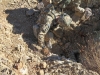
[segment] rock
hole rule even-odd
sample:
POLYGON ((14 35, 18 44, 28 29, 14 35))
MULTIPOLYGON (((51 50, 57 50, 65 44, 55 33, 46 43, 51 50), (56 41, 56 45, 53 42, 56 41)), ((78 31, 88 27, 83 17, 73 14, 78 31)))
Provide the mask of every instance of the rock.
POLYGON ((68 63, 67 64, 74 62, 73 61, 69 59, 65 59, 64 62, 64 63, 68 63))
POLYGON ((35 12, 39 12, 37 11, 39 10, 31 9, 27 11, 26 10, 26 15, 29 16, 33 15, 35 12))
MULTIPOLYGON (((99 40, 99 33, 97 32, 94 37, 92 42, 92 36, 80 37, 82 36, 75 34, 78 33, 80 29, 81 30, 80 26, 76 27, 72 30, 66 30, 66 32, 64 32, 64 37, 62 29, 55 29, 54 33, 56 34, 53 36, 55 37, 50 36, 52 37, 54 42, 53 43, 51 42, 53 45, 52 53, 59 54, 57 55, 52 55, 47 58, 49 59, 44 59, 45 55, 44 57, 40 52, 40 50, 43 48, 38 47, 37 43, 35 42, 37 41, 32 32, 32 25, 35 25, 39 15, 39 13, 34 13, 34 9, 30 9, 31 8, 35 8, 37 0, 0 0, 0 26, 1 24, 0 29, 0 75, 28 75, 29 72, 29 75, 98 75, 100 74, 100 67, 99 62, 100 62, 99 58, 100 53, 99 46, 100 44, 98 38, 99 40), (80 60, 80 64, 77 64, 78 63, 71 60, 67 60, 65 57, 61 57, 58 55, 68 55, 69 58, 74 56, 74 54, 73 50, 77 50, 75 49, 84 50, 84 52, 80 53, 80 60), (15 63, 16 69, 13 69, 12 66, 16 60, 21 59, 21 62, 19 62, 15 63), (19 72, 21 74, 14 74, 15 70, 19 72), (61 50, 64 45, 65 49, 61 50), (99 74, 92 72, 95 71, 99 73, 99 74), (42 66, 40 68, 40 64, 41 62, 42 66), (95 44, 98 47, 94 47, 95 44), (93 70, 93 71, 89 71, 89 69, 93 70), (28 62, 25 60, 29 60, 29 62, 28 62), (38 72, 40 74, 35 74, 38 72), (70 44, 66 43, 69 42, 70 42, 70 44), (81 48, 81 45, 84 47, 81 48), (85 44, 87 46, 85 47, 84 48, 85 44), (30 17, 26 17, 26 15, 28 16, 30 17), (93 42, 93 46, 91 45, 93 42), (86 49, 86 47, 90 48, 86 49), (45 63, 44 60, 47 61, 45 63), (52 72, 50 71, 48 70, 52 70, 52 72), (80 65, 81 63, 83 64, 81 65, 80 65), (55 35, 57 36, 56 38, 55 35), (95 42, 98 41, 97 43, 95 42), (87 43, 89 42, 90 44, 87 43), (55 61, 54 63, 52 62, 55 61), (26 14, 25 12, 26 10, 26 14), (97 34, 97 38, 96 36, 97 34), (2 70, 2 74, 1 72, 2 70), (12 70, 12 74, 11 72, 12 70)), ((100 7, 96 8, 93 5, 93 17, 91 17, 90 21, 92 23, 85 23, 88 24, 92 24, 90 27, 91 30, 95 30, 94 26, 92 29, 92 25, 96 26, 96 24, 97 22, 99 27, 100 25, 99 21, 100 17, 100 7), (96 14, 97 12, 95 10, 99 11, 98 12, 98 14, 96 14), (94 20, 91 21, 91 18, 92 19, 94 20), (94 16, 96 15, 97 17, 94 16), (93 22, 96 21, 95 23, 93 22)), ((100 3, 100 0, 85 0, 83 1, 90 1, 92 5, 93 4, 95 3, 96 4, 96 1, 99 1, 97 4, 100 3)), ((47 55, 50 53, 48 49, 43 51, 44 54, 47 55)), ((76 21, 74 22, 78 23, 77 16, 75 18, 76 21)), ((87 24, 86 26, 86 31, 89 28, 87 24)), ((69 12, 71 13, 68 15, 72 16, 73 12, 69 12)), ((50 43, 48 47, 52 45, 50 43)), ((43 0, 46 1, 50 1, 48 0, 43 0)))
POLYGON ((53 72, 56 70, 52 69, 49 71, 53 73, 53 72))
POLYGON ((46 59, 49 60, 53 60, 53 61, 62 59, 56 54, 51 53, 46 59))
POLYGON ((22 45, 18 44, 17 47, 18 51, 23 52, 25 51, 25 49, 22 45))
POLYGON ((72 63, 68 63, 68 64, 71 68, 73 64, 72 63))
POLYGON ((37 8, 40 10, 42 8, 44 8, 44 4, 45 3, 41 2, 37 4, 37 8))
POLYGON ((15 75, 14 71, 11 70, 7 68, 3 68, 5 69, 1 70, 0 75, 9 75, 7 74, 11 75, 15 75))
POLYGON ((26 15, 29 16, 33 15, 34 11, 35 10, 31 9, 27 11, 26 10, 26 15))
POLYGON ((53 62, 56 64, 63 64, 65 62, 63 61, 58 60, 53 62))
POLYGON ((63 57, 62 55, 61 60, 65 61, 66 59, 64 55, 63 57))
POLYGON ((46 62, 41 62, 40 64, 40 68, 45 69, 47 66, 46 62))
POLYGON ((58 75, 67 75, 62 73, 61 73, 58 75))
POLYGON ((20 75, 28 75, 28 69, 26 65, 23 65, 25 66, 18 71, 22 74, 20 75))
POLYGON ((23 63, 21 62, 18 63, 18 62, 14 64, 14 68, 18 70, 22 68, 23 67, 23 63))
POLYGON ((47 68, 43 71, 46 73, 48 73, 48 68, 47 68))
POLYGON ((82 69, 82 64, 78 63, 77 68, 78 70, 82 69))
POLYGON ((28 70, 26 65, 21 62, 17 62, 14 64, 14 68, 17 70, 15 71, 22 75, 28 75, 28 70))
POLYGON ((42 70, 40 70, 39 73, 39 75, 44 75, 44 71, 42 70))
POLYGON ((45 73, 45 75, 50 75, 50 73, 45 73))
POLYGON ((55 72, 58 73, 58 69, 56 69, 55 72))

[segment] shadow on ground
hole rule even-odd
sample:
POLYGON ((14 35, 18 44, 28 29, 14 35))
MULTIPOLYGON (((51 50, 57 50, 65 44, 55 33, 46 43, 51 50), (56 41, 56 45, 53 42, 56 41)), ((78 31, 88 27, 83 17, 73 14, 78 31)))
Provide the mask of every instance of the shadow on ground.
MULTIPOLYGON (((69 56, 73 58, 73 54, 75 59, 76 57, 76 61, 78 59, 77 63, 78 62, 81 62, 85 67, 86 65, 86 68, 93 70, 99 73, 100 66, 98 65, 100 60, 98 60, 99 58, 100 53, 99 49, 95 48, 99 45, 100 45, 100 42, 99 44, 95 42, 98 42, 98 38, 100 40, 99 36, 100 38, 99 32, 97 32, 95 33, 95 37, 93 37, 94 33, 94 23, 93 26, 89 25, 85 24, 87 25, 80 26, 78 32, 75 33, 76 30, 77 32, 77 28, 75 31, 74 30, 71 36, 69 33, 69 36, 66 32, 67 36, 66 34, 66 38, 68 41, 66 42, 70 42, 70 43, 69 47, 64 50, 64 52, 65 56, 69 54, 69 56), (98 67, 97 70, 93 67, 95 66, 98 67), (99 37, 97 38, 96 39, 97 33, 99 37), (94 59, 98 61, 99 62, 95 62, 94 59), (91 64, 89 63, 90 61, 91 63, 91 64), (68 39, 69 37, 69 41, 68 39)), ((11 25, 13 25, 13 33, 16 34, 22 34, 22 36, 24 40, 27 44, 29 47, 30 48, 32 49, 32 44, 37 41, 34 35, 33 34, 33 25, 35 25, 38 17, 39 16, 36 16, 40 14, 36 13, 31 16, 26 16, 25 12, 29 10, 26 8, 20 8, 18 9, 10 10, 6 10, 5 13, 8 14, 9 14, 7 18, 6 18, 11 25)), ((56 53, 57 52, 61 51, 61 48, 59 51, 57 49, 56 53)), ((98 24, 100 24, 99 21, 98 24)), ((97 27, 98 31, 99 29, 97 27)), ((59 44, 58 46, 60 47, 59 44)), ((99 28, 100 26, 98 26, 99 28)), ((66 44, 65 45, 66 47, 66 44)), ((99 47, 100 49, 100 46, 99 47)))
POLYGON ((16 34, 22 34, 22 37, 27 44, 29 48, 33 49, 32 44, 37 41, 36 40, 36 39, 34 35, 33 34, 33 25, 37 24, 36 23, 38 13, 34 13, 33 15, 29 16, 26 15, 26 11, 30 10, 26 8, 20 8, 18 9, 10 10, 6 10, 5 13, 8 14, 9 14, 7 18, 6 18, 11 25, 13 25, 13 33, 16 34))

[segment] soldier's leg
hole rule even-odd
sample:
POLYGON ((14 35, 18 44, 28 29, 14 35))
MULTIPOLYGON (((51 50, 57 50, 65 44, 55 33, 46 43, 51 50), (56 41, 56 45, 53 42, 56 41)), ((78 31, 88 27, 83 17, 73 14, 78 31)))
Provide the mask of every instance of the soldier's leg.
POLYGON ((47 21, 46 22, 45 24, 41 25, 39 34, 38 35, 38 42, 41 47, 45 47, 45 41, 44 43, 45 39, 44 41, 45 37, 45 36, 49 30, 51 26, 53 18, 50 16, 46 16, 47 21))

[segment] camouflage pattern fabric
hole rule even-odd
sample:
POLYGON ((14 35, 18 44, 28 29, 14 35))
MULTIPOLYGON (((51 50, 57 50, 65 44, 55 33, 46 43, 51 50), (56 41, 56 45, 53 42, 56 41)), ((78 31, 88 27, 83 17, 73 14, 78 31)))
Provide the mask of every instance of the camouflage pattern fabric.
POLYGON ((45 41, 44 43, 45 36, 49 30, 52 24, 52 22, 53 18, 47 14, 48 15, 41 14, 40 19, 39 17, 40 25, 40 31, 38 35, 38 42, 41 47, 45 47, 45 41), (43 20, 43 18, 44 18, 44 19, 43 20))
MULTIPOLYGON (((58 16, 54 14, 58 13, 56 12, 55 11, 55 6, 60 6, 56 8, 60 8, 59 7, 63 9, 63 8, 67 7, 68 4, 71 3, 72 0, 51 0, 53 1, 53 5, 51 4, 49 4, 41 10, 41 13, 37 22, 38 24, 39 26, 40 24, 40 30, 37 37, 38 38, 38 42, 41 47, 45 47, 45 39, 44 41, 45 37, 46 33, 47 34, 53 23, 53 20, 58 16)), ((80 4, 81 0, 73 0, 75 1, 75 5, 76 11, 78 11, 82 13, 85 12, 82 10, 84 9, 80 7, 80 4)), ((64 16, 62 21, 61 23, 60 21, 61 25, 66 25, 67 26, 68 24, 69 26, 72 20, 69 16, 69 19, 67 15, 66 19, 64 16)))
POLYGON ((58 22, 60 26, 65 27, 69 27, 72 21, 71 17, 67 14, 65 13, 63 13, 63 15, 62 13, 58 19, 58 22))
POLYGON ((41 47, 45 47, 45 39, 44 41, 45 37, 45 36, 48 32, 52 25, 52 22, 55 18, 55 12, 53 7, 52 4, 48 4, 50 5, 46 5, 48 6, 46 7, 42 10, 38 20, 37 22, 40 26, 40 30, 38 34, 38 42, 41 47))
POLYGON ((46 35, 50 28, 50 24, 52 23, 52 18, 49 16, 47 16, 47 17, 49 21, 50 22, 48 22, 40 27, 40 31, 38 35, 38 42, 41 47, 44 47, 45 45, 44 41, 45 37, 45 35, 46 35))
MULTIPOLYGON (((44 37, 44 42, 45 42, 47 47, 50 49, 52 48, 52 45, 53 33, 49 31, 46 35, 42 35, 44 34, 40 35, 40 38, 40 39, 43 39, 43 38, 41 38, 41 36, 45 36, 44 37)), ((40 30, 40 26, 36 24, 36 25, 33 26, 33 32, 36 38, 38 39, 38 37, 40 30)), ((43 40, 42 41, 43 43, 43 40)))

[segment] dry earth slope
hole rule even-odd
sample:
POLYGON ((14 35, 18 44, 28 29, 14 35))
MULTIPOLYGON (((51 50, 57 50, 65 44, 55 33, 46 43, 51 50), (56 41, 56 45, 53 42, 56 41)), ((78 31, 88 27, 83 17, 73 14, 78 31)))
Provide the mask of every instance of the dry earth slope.
MULTIPOLYGON (((88 40, 90 40, 88 46, 88 50, 87 48, 82 49, 85 51, 82 53, 80 53, 80 63, 78 63, 72 60, 68 59, 63 56, 59 56, 56 54, 52 54, 51 56, 47 57, 43 56, 40 51, 35 48, 36 47, 40 48, 36 45, 36 41, 37 41, 33 34, 32 26, 35 24, 38 17, 38 13, 33 14, 35 15, 30 16, 26 16, 25 12, 35 7, 37 3, 37 1, 33 0, 0 0, 0 75, 99 75, 100 73, 100 64, 99 66, 100 58, 100 53, 99 48, 100 50, 98 38, 96 38, 99 33, 99 31, 94 32, 95 36, 92 37, 96 39, 92 42, 91 41, 89 37, 88 40), (93 49, 91 47, 92 45, 93 49), (94 46, 95 43, 95 48, 94 46)), ((96 24, 98 27, 99 22, 97 18, 95 25, 96 24)), ((94 11, 100 11, 99 8, 94 8, 94 11)), ((96 12, 93 13, 95 14, 94 18, 97 17, 97 16, 96 12)), ((99 29, 97 26, 97 30, 99 30, 99 29)), ((99 13, 98 15, 100 15, 99 13)), ((98 36, 99 38, 99 35, 98 36)))

